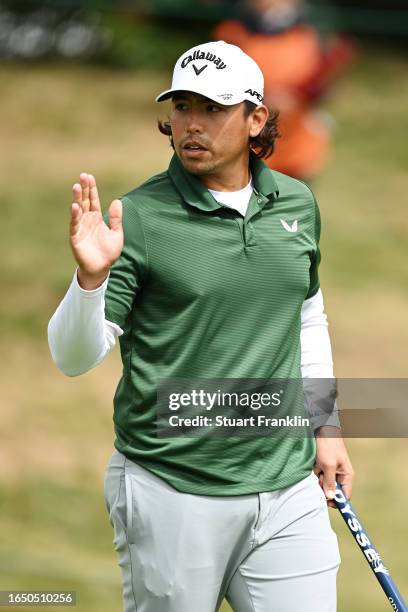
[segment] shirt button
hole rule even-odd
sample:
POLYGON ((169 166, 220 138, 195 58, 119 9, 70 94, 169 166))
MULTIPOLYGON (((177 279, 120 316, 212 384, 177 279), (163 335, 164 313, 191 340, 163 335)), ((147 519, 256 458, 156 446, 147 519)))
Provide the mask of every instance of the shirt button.
POLYGON ((262 199, 260 198, 258 198, 257 202, 260 204, 262 201, 262 199))

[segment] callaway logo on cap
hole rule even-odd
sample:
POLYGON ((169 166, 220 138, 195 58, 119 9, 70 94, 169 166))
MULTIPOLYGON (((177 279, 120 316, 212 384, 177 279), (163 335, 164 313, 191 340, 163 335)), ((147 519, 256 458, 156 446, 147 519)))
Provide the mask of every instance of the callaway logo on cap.
POLYGON ((222 40, 199 45, 187 51, 178 59, 174 68, 171 88, 163 92, 156 98, 157 103, 170 98, 175 92, 186 91, 196 93, 225 105, 233 105, 248 100, 256 104, 261 104, 263 99, 264 81, 263 75, 257 64, 237 46, 226 43, 222 40))

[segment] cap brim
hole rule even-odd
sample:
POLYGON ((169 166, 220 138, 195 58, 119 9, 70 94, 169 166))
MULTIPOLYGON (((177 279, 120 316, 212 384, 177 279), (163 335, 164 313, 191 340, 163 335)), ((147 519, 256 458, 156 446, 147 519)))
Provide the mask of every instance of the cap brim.
POLYGON ((180 88, 170 89, 166 90, 157 96, 155 100, 157 102, 161 102, 169 99, 173 97, 176 93, 187 92, 194 93, 200 95, 209 99, 221 105, 233 105, 241 102, 246 98, 241 98, 237 99, 237 96, 232 95, 232 97, 228 100, 223 99, 223 96, 219 96, 217 97, 212 95, 207 91, 195 89, 191 89, 186 87, 187 88, 180 88))
POLYGON ((157 96, 155 99, 156 102, 161 102, 170 99, 175 91, 179 91, 177 90, 169 89, 171 90, 166 90, 157 96))

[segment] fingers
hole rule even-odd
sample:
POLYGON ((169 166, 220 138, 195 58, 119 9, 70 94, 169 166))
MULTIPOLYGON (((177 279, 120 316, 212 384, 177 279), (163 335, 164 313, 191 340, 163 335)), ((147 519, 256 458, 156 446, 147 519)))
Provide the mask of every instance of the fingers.
POLYGON ((334 499, 336 487, 336 465, 326 465, 323 475, 323 490, 327 499, 330 500, 334 499))
POLYGON ((80 173, 80 182, 73 185, 73 202, 77 203, 81 207, 83 212, 96 211, 101 212, 101 208, 100 201, 95 179, 93 175, 86 173, 80 173))
POLYGON ((71 206, 71 214, 70 231, 70 235, 72 236, 76 234, 79 226, 80 220, 83 214, 82 209, 79 203, 77 202, 73 202, 71 206))
MULTIPOLYGON (((319 485, 323 490, 325 493, 324 484, 324 474, 320 468, 315 465, 314 464, 313 470, 319 480, 319 485)), ((337 507, 335 503, 335 502, 330 499, 327 499, 327 497, 326 492, 325 494, 327 501, 327 505, 331 507, 336 508, 337 507)))
POLYGON ((347 457, 345 460, 333 464, 329 463, 321 464, 315 463, 313 467, 314 472, 318 477, 320 486, 324 491, 327 501, 328 506, 336 508, 336 504, 333 500, 336 489, 336 480, 341 486, 344 494, 347 499, 351 499, 354 476, 354 471, 351 463, 347 457))
POLYGON ((88 173, 89 187, 90 210, 94 211, 96 210, 101 211, 101 207, 100 202, 96 181, 93 175, 89 174, 88 173))
POLYGON ((73 186, 72 190, 73 194, 73 200, 72 198, 73 203, 77 203, 81 208, 82 204, 82 188, 80 184, 76 183, 73 186))
POLYGON ((111 230, 117 232, 122 232, 122 202, 116 198, 111 204, 109 208, 109 225, 111 230))
MULTIPOLYGON (((335 508, 338 508, 330 493, 331 490, 336 491, 335 481, 333 482, 331 475, 327 476, 327 469, 326 472, 326 479, 325 477, 325 473, 315 464, 313 468, 314 473, 318 476, 320 486, 323 490, 325 494, 328 506, 335 508)), ((354 472, 351 465, 347 472, 336 471, 335 478, 342 488, 344 494, 347 499, 350 499, 352 494, 352 487, 354 476, 354 472)))
POLYGON ((80 183, 82 190, 82 208, 83 212, 88 212, 90 209, 90 186, 89 175, 86 173, 80 173, 80 183))
POLYGON ((335 507, 334 502, 330 501, 334 499, 336 487, 336 464, 325 464, 323 468, 323 466, 316 463, 313 468, 314 473, 318 476, 319 482, 320 487, 322 488, 329 505, 335 507))
POLYGON ((338 474, 337 480, 342 487, 343 492, 347 499, 350 499, 352 494, 353 480, 354 474, 351 468, 350 472, 338 474))

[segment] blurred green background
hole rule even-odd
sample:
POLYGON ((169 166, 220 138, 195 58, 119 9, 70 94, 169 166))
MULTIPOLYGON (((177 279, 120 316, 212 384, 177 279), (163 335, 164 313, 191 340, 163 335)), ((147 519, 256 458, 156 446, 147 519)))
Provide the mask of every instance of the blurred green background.
MULTIPOLYGON (((67 242, 71 188, 82 170, 95 173, 105 208, 111 200, 167 166, 171 153, 167 140, 156 130, 156 119, 164 113, 153 102, 154 95, 169 85, 169 73, 163 67, 123 69, 103 65, 55 62, 29 63, 4 61, 0 64, 1 202, 1 315, 0 526, 0 590, 76 590, 80 612, 114 612, 121 610, 120 573, 112 543, 113 535, 103 501, 103 474, 113 448, 112 397, 122 368, 117 349, 96 369, 74 380, 63 376, 52 363, 46 341, 46 325, 69 284, 75 265, 67 242)), ((407 258, 407 147, 408 57, 399 47, 362 40, 359 60, 324 107, 335 119, 335 149, 328 167, 313 186, 320 205, 323 225, 321 279, 329 319, 337 377, 407 377, 407 327, 408 281, 407 258)), ((408 597, 407 522, 408 488, 406 439, 351 439, 346 442, 356 471, 353 503, 402 592, 408 597)), ((333 527, 338 534, 343 562, 339 574, 339 612, 378 612, 389 609, 385 597, 336 510, 330 510, 333 527)), ((183 48, 189 34, 177 43, 183 48)))

